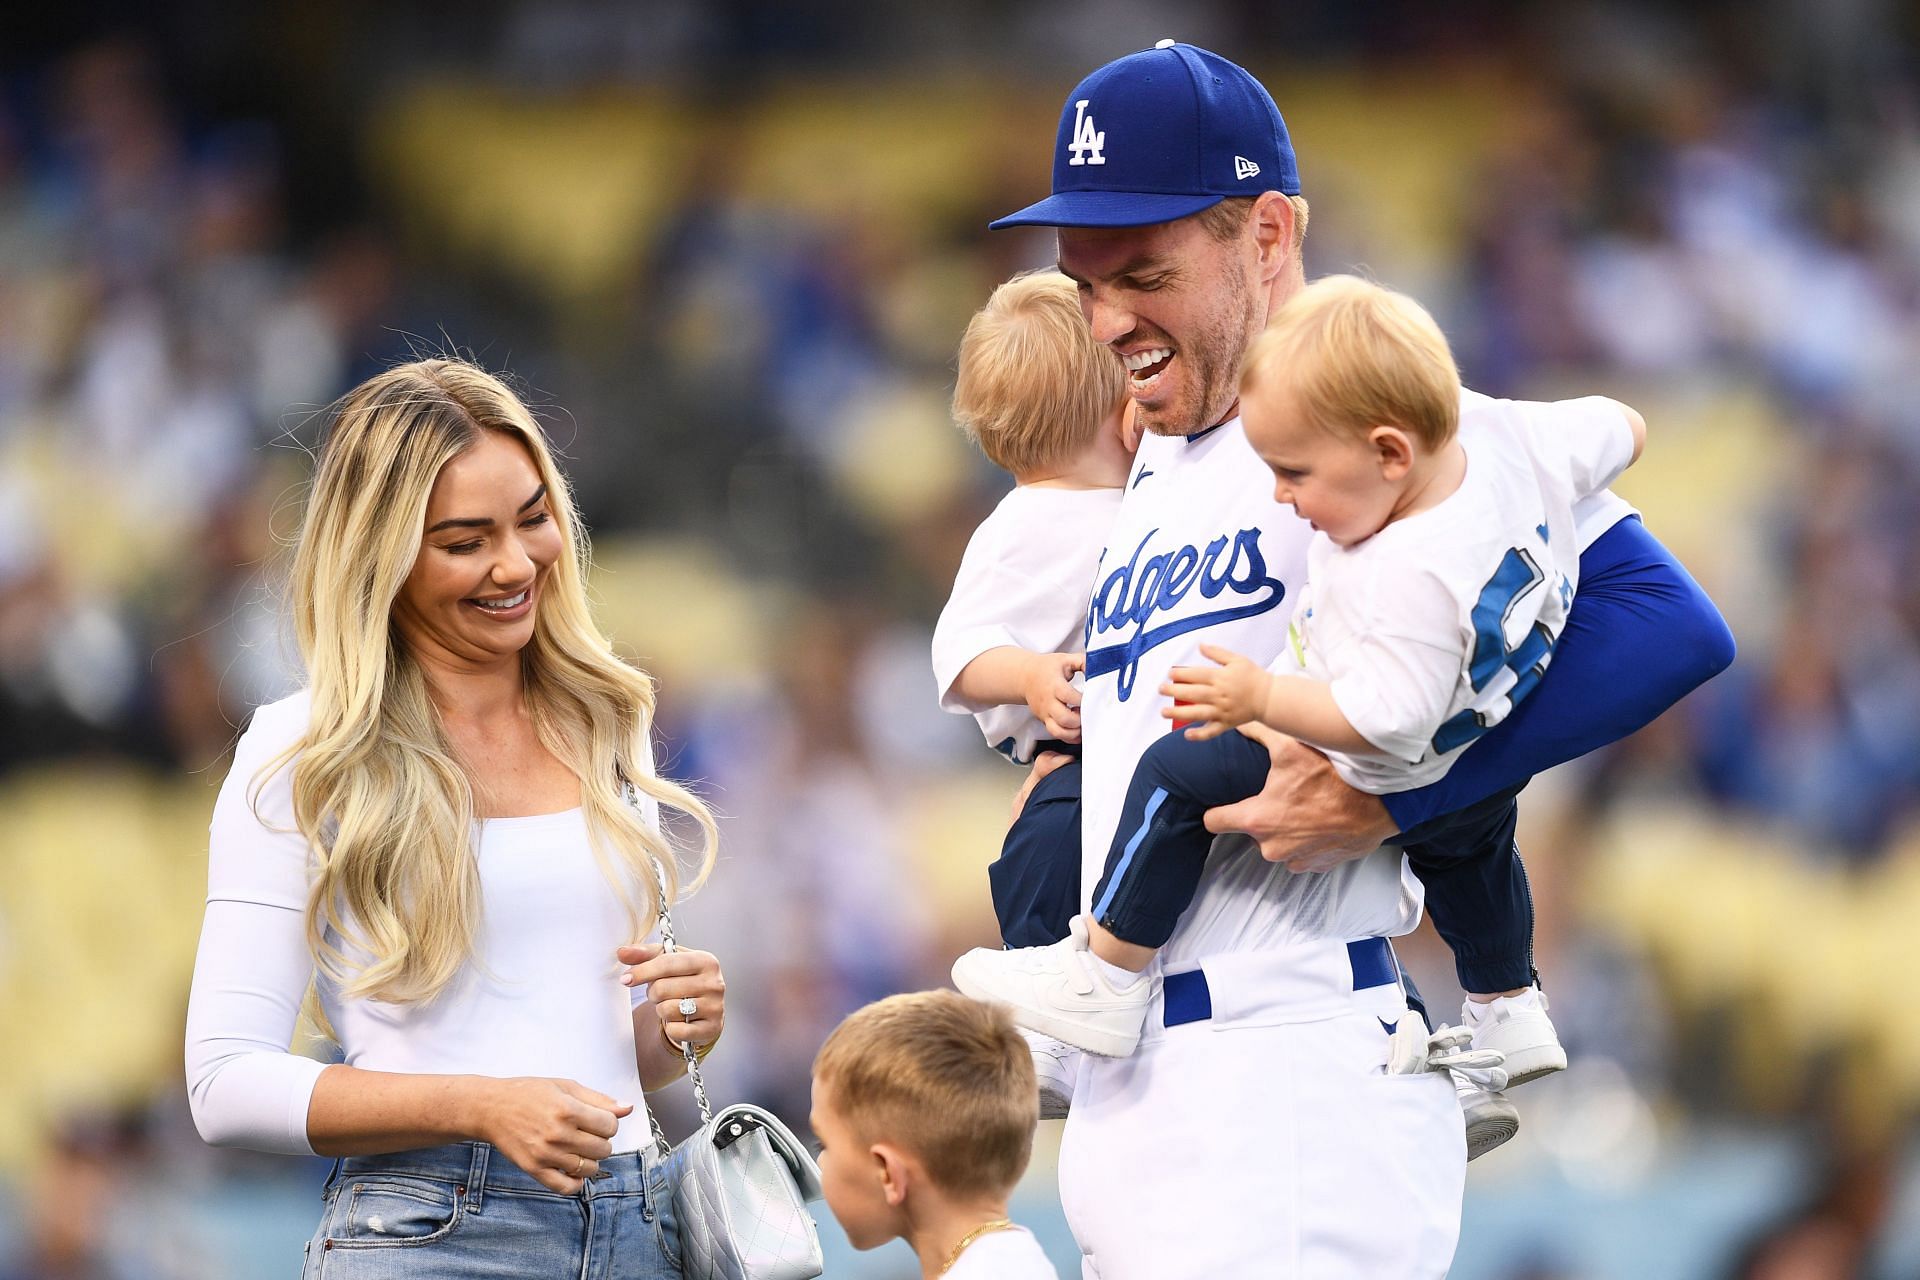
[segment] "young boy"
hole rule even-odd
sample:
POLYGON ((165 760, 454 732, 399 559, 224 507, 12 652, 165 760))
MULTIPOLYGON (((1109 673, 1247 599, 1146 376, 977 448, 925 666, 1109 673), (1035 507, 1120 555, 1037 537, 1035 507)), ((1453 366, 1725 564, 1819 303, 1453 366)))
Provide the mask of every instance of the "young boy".
POLYGON ((827 1038, 814 1062, 811 1124, 817 1137, 825 1200, 856 1249, 868 1250, 899 1236, 913 1246, 925 1280, 1059 1280, 1033 1235, 1007 1218, 1009 1195, 1028 1164, 1037 1116, 1035 1081, 1028 1048, 1005 1011, 946 990, 892 996, 853 1013, 827 1038))
MULTIPOLYGON (((988 743, 1021 765, 1045 749, 1078 755, 1080 694, 1072 679, 1081 667, 1089 593, 1136 447, 1122 363, 1087 330, 1073 283, 1055 271, 1018 274, 997 288, 970 323, 960 346, 954 417, 990 460, 1012 475, 1016 486, 974 532, 934 634, 931 654, 943 709, 975 716, 988 743)), ((1047 776, 1035 790, 990 870, 990 887, 1003 938, 1011 948, 1055 942, 1079 907, 1080 771, 1077 758, 1047 776)), ((1045 1118, 1065 1115, 1075 1051, 1048 1038, 1033 1037, 1045 1118)))
MULTIPOLYGON (((1090 917, 1076 918, 1071 937, 1044 949, 969 952, 953 968, 963 992, 1012 1004, 1017 1021, 1093 1051, 1125 1057, 1137 1043, 1154 984, 1139 980, 1193 897, 1212 838, 1201 823, 1206 808, 1244 798, 1262 787, 1270 759, 1259 740, 1223 731, 1255 720, 1325 751, 1346 782, 1373 794, 1410 789, 1440 778, 1463 750, 1527 696, 1544 672, 1572 601, 1578 570, 1572 503, 1605 487, 1640 454, 1645 425, 1633 410, 1602 398, 1544 406, 1491 402, 1463 390, 1443 334, 1416 302, 1350 276, 1313 283, 1285 306, 1247 356, 1241 399, 1246 438, 1276 476, 1275 496, 1313 524, 1306 589, 1295 606, 1288 653, 1270 674, 1228 651, 1202 646, 1217 668, 1176 668, 1160 692, 1174 700, 1163 714, 1199 726, 1156 743, 1140 761, 1090 917), (1470 433, 1458 433, 1464 396, 1499 411, 1474 413, 1470 433)), ((1510 1083, 1522 1083, 1566 1066, 1531 964, 1531 903, 1513 839, 1515 790, 1408 833, 1403 847, 1425 887, 1429 912, 1454 951, 1475 1048, 1502 1051, 1510 1083)))
POLYGON ((1129 430, 1124 366, 1088 332, 1072 282, 1055 271, 1017 274, 998 288, 969 324, 960 347, 953 407, 956 419, 988 458, 1012 476, 1016 485, 974 532, 934 634, 933 663, 944 709, 975 716, 990 745, 1017 763, 1030 763, 1038 750, 1079 741, 1078 694, 1071 681, 1082 660, 1087 598, 1111 521, 1120 503, 1137 439, 1129 430))

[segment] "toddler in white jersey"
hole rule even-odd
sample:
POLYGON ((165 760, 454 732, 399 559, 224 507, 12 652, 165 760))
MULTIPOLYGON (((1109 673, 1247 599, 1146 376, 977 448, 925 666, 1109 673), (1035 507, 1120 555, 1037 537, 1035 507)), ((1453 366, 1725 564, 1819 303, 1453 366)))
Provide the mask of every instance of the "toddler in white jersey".
POLYGON ((824 1198, 856 1249, 869 1250, 897 1237, 905 1239, 918 1255, 922 1277, 982 1280, 1059 1280, 1034 1236, 1008 1218, 1009 1196, 1028 1164, 1037 1117, 1034 1074, 1026 1046, 1005 1011, 946 990, 891 996, 853 1013, 830 1034, 814 1062, 811 1124, 818 1140, 824 1198))
MULTIPOLYGON (((954 417, 990 460, 1011 474, 1016 485, 974 532, 933 636, 932 661, 942 708, 975 717, 989 745, 1021 765, 1048 749, 1075 757, 1046 776, 1030 796, 988 874, 1003 939, 1009 948, 1045 945, 1065 936, 1080 899, 1079 673, 1090 591, 1137 445, 1122 363, 1087 328, 1073 283, 1055 271, 1019 274, 998 287, 971 321, 959 349, 954 417)), ((1032 1037, 1045 1118, 1065 1115, 1077 1051, 1037 1034, 1032 1037)))
POLYGON ((1023 273, 1000 285, 970 323, 960 346, 954 417, 990 460, 1013 476, 1015 486, 972 535, 933 641, 933 663, 943 709, 975 716, 989 743, 1016 763, 1027 764, 1044 745, 1077 743, 1079 693, 1071 681, 1082 664, 1088 595, 1106 537, 1120 502, 1135 447, 1121 362, 1088 332, 1072 281, 1054 271, 1023 273))
MULTIPOLYGON (((1275 497, 1313 524, 1306 589, 1295 606, 1288 650, 1271 672, 1213 645, 1201 649, 1218 666, 1176 668, 1160 691, 1173 701, 1164 714, 1195 726, 1150 747, 1137 769, 1091 916, 1075 919, 1070 937, 1043 949, 969 952, 953 969, 962 991, 1012 1004, 1017 1022, 1097 1052, 1127 1055, 1138 1040, 1153 985, 1141 978, 1193 896, 1211 840, 1200 820, 1206 809, 1259 791, 1269 763, 1264 746, 1227 728, 1257 721, 1325 751, 1346 782, 1374 794, 1414 789, 1440 778, 1460 753, 1529 694, 1548 665, 1578 582, 1573 503, 1605 487, 1638 456, 1646 428, 1631 408, 1600 398, 1546 405, 1488 401, 1462 389, 1443 334, 1413 300, 1353 277, 1330 277, 1307 287, 1284 307, 1247 356, 1241 399, 1247 441, 1275 473, 1275 497), (1463 432, 1462 401, 1476 408, 1463 432)), ((1531 965, 1532 901, 1513 841, 1514 789, 1402 836, 1437 928, 1454 949, 1476 1047, 1503 1051, 1513 1084, 1566 1066, 1531 965)))

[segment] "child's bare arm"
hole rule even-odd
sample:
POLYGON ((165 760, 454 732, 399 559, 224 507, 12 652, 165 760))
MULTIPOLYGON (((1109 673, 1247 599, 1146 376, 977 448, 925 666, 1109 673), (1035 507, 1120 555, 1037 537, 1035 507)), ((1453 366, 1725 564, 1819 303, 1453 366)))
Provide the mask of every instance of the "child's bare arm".
POLYGON ((964 667, 954 682, 952 690, 970 702, 987 705, 1026 705, 1045 726, 1050 735, 1064 742, 1079 742, 1081 692, 1070 681, 1084 666, 1084 655, 1068 653, 1035 653, 1013 646, 1001 646, 983 652, 964 667))
POLYGON ((1168 718, 1195 722, 1186 734, 1200 741, 1254 720, 1323 750, 1374 751, 1374 747, 1356 731, 1340 710, 1328 685, 1304 676, 1272 675, 1246 658, 1218 646, 1203 644, 1200 652, 1219 667, 1175 667, 1160 692, 1186 705, 1166 707, 1161 713, 1168 718))

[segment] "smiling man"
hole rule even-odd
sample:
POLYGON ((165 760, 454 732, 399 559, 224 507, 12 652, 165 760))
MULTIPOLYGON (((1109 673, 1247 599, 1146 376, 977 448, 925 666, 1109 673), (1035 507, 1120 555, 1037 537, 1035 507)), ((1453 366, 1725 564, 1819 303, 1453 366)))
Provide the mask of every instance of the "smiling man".
MULTIPOLYGON (((1091 1277, 1438 1276, 1447 1272, 1458 1233, 1465 1159, 1460 1108, 1444 1076, 1388 1073, 1389 1037, 1409 1011, 1388 940, 1420 920, 1421 889, 1388 839, 1477 804, 1502 802, 1531 774, 1631 732, 1732 659, 1731 637, 1705 597, 1619 498, 1601 493, 1576 509, 1583 584, 1552 666, 1531 700, 1474 746, 1441 784, 1380 799, 1349 789, 1320 755, 1282 739, 1272 743, 1273 768, 1261 794, 1207 815, 1216 840, 1199 891, 1162 952, 1163 978, 1138 1052, 1126 1059, 1085 1058, 1078 1073, 1060 1159, 1061 1199, 1091 1277)), ((1272 475, 1248 445, 1236 414, 1241 360, 1269 317, 1305 283, 1300 253, 1308 219, 1290 137, 1271 96, 1242 68, 1206 50, 1169 41, 1096 70, 1067 97, 1057 137, 1052 196, 993 224, 1058 227, 1060 270, 1076 281, 1092 333, 1121 357, 1146 432, 1090 598, 1083 719, 1082 909, 1098 881, 1140 753, 1167 729, 1155 689, 1205 641, 1267 663, 1279 655, 1304 574, 1309 525, 1274 500, 1272 475)))
POLYGON ((1186 434, 1194 423, 1222 422, 1232 409, 1240 356, 1267 319, 1259 251, 1262 240, 1239 235, 1243 225, 1255 213, 1271 224, 1261 229, 1269 240, 1282 236, 1272 262, 1299 282, 1299 254, 1287 251, 1306 226, 1306 204, 1301 198, 1275 195, 1263 201, 1241 196, 1216 212, 1145 228, 1081 228, 1061 230, 1060 269, 1078 282, 1095 336, 1123 357, 1141 423, 1157 434, 1186 434))

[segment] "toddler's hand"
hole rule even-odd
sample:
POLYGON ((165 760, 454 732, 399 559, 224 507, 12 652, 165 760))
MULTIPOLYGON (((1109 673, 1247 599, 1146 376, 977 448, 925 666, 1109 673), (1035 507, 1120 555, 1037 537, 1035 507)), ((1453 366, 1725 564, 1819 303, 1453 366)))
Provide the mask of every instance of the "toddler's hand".
POLYGON ((1036 655, 1025 683, 1025 700, 1030 710, 1044 725, 1049 735, 1062 742, 1077 743, 1080 739, 1081 724, 1080 713, 1081 691, 1072 684, 1072 677, 1084 668, 1084 654, 1057 653, 1036 655))
POLYGON ((1164 718, 1194 722, 1186 731, 1190 740, 1207 740, 1231 728, 1257 720, 1265 702, 1270 677, 1266 671, 1247 658, 1215 645, 1201 644, 1202 656, 1222 665, 1215 667, 1175 667, 1158 691, 1181 705, 1162 708, 1164 718))

